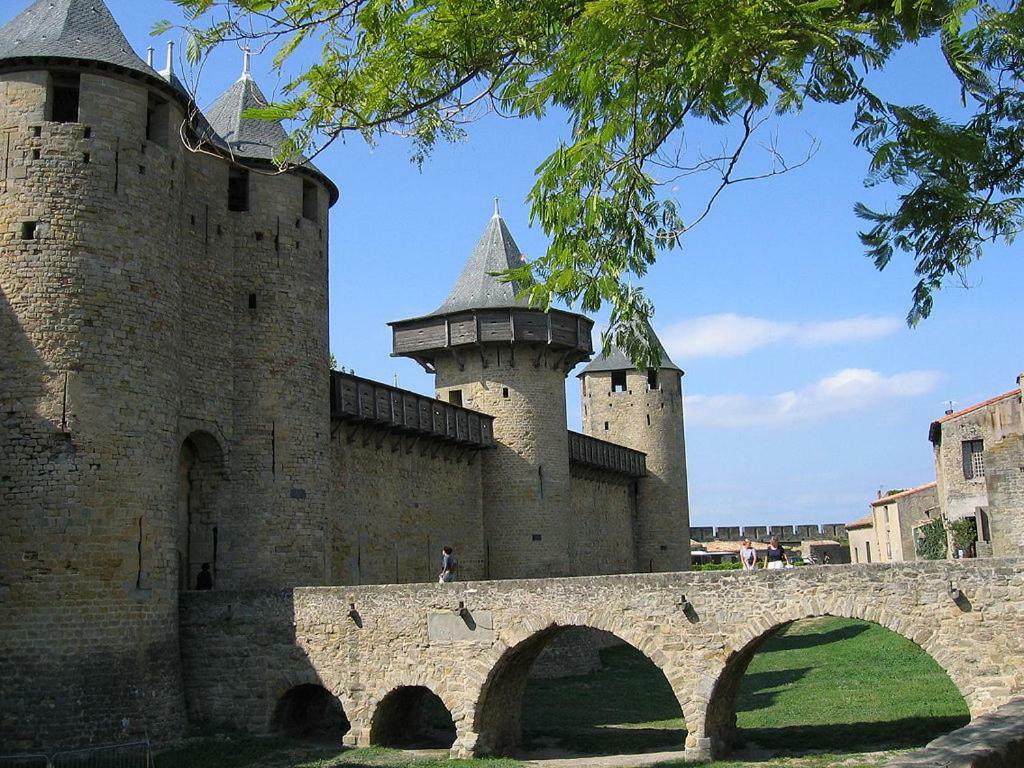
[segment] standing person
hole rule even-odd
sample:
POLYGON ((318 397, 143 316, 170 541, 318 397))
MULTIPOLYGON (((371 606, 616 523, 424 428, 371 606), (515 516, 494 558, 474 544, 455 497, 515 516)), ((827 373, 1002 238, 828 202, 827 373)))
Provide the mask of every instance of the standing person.
POLYGON ((444 546, 442 550, 442 570, 439 576, 439 583, 448 583, 454 581, 457 568, 457 564, 453 555, 453 550, 451 546, 444 546))
POLYGON ((195 590, 211 590, 213 586, 212 573, 210 569, 210 563, 203 563, 200 572, 197 577, 195 590))
POLYGON ((754 570, 756 567, 757 556, 750 539, 743 539, 741 548, 739 549, 740 560, 743 570, 754 570))
POLYGON ((765 557, 765 567, 769 569, 781 569, 786 567, 789 563, 788 556, 781 544, 777 536, 772 536, 765 557))

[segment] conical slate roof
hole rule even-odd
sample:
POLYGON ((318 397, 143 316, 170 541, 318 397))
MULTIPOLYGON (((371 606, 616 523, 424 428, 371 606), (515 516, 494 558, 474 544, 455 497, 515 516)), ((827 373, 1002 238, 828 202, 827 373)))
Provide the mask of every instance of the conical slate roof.
POLYGON ((31 58, 53 58, 102 62, 155 78, 158 74, 136 55, 103 0, 37 0, 0 30, 0 60, 31 58))
POLYGON ((242 158, 266 160, 273 160, 289 137, 283 126, 277 122, 244 117, 243 113, 249 109, 266 108, 270 103, 252 77, 247 72, 223 93, 205 113, 210 126, 227 144, 233 153, 242 158))
MULTIPOLYGON (((613 346, 608 355, 600 354, 591 361, 576 377, 580 377, 589 373, 630 370, 635 370, 636 367, 626 352, 618 346, 613 346)), ((669 356, 663 345, 651 328, 651 333, 655 338, 661 353, 661 362, 659 369, 677 370, 682 374, 682 369, 675 365, 669 356)))
POLYGON ((496 206, 495 212, 445 301, 430 316, 475 309, 520 307, 531 308, 527 299, 517 298, 517 293, 523 286, 517 283, 503 281, 495 274, 523 265, 526 259, 515 242, 496 206))

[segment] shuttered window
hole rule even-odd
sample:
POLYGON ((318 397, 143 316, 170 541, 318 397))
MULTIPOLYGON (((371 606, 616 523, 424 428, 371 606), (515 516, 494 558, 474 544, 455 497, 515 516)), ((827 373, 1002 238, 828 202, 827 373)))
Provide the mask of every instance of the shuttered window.
POLYGON ((962 442, 963 471, 965 479, 975 479, 984 478, 985 472, 983 450, 983 440, 967 440, 962 442))

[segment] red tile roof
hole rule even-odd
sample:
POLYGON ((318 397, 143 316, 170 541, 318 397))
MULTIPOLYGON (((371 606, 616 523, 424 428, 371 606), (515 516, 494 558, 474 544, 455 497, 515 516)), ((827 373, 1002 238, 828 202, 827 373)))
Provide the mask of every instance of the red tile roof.
POLYGON ((873 515, 869 514, 865 516, 845 525, 845 529, 849 530, 869 527, 873 526, 873 515))
POLYGON ((996 403, 1012 396, 1020 396, 1021 390, 1018 388, 952 413, 942 416, 933 423, 943 423, 957 418, 974 411, 996 403))
POLYGON ((922 485, 883 497, 871 502, 872 507, 883 505, 936 486, 936 482, 933 481, 922 485))

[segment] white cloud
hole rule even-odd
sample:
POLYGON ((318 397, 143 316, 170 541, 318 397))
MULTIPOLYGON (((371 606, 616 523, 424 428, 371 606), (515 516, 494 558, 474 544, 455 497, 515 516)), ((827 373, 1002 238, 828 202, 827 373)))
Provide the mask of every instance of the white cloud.
POLYGON ((864 410, 887 400, 918 396, 934 390, 940 375, 931 371, 914 371, 885 376, 873 370, 852 368, 842 370, 799 390, 793 390, 771 395, 691 395, 686 398, 686 420, 691 425, 718 427, 760 427, 771 428, 806 425, 826 418, 864 410))
POLYGON ((783 343, 788 343, 800 346, 822 346, 878 338, 894 333, 903 325, 898 317, 884 316, 860 316, 832 321, 799 323, 776 321, 730 313, 698 316, 675 324, 662 330, 659 334, 670 355, 684 360, 702 357, 728 357, 741 355, 760 347, 783 343))

